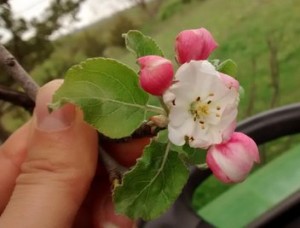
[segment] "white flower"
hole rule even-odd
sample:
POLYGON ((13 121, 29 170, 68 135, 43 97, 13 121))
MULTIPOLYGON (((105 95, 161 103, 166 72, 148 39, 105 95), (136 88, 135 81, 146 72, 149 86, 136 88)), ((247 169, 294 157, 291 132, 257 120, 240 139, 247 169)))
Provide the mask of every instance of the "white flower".
POLYGON ((206 148, 212 145, 217 144, 229 139, 234 130, 235 126, 239 96, 237 90, 228 88, 224 82, 219 78, 219 73, 209 61, 192 61, 182 65, 177 71, 175 75, 175 83, 164 93, 163 98, 170 110, 168 128, 170 141, 176 145, 184 145, 187 141, 191 147, 200 148, 206 148))

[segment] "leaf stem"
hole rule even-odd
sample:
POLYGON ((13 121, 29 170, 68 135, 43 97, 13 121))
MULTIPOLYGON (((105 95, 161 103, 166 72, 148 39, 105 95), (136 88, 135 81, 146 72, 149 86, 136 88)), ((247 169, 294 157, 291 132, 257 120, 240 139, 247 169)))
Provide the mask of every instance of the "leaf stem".
POLYGON ((168 155, 169 155, 171 144, 171 143, 168 139, 168 141, 165 152, 163 159, 162 166, 161 164, 160 170, 162 170, 167 160, 168 155))
POLYGON ((150 105, 146 105, 146 107, 147 111, 148 111, 160 114, 165 115, 167 114, 165 110, 162 108, 155 106, 150 105))

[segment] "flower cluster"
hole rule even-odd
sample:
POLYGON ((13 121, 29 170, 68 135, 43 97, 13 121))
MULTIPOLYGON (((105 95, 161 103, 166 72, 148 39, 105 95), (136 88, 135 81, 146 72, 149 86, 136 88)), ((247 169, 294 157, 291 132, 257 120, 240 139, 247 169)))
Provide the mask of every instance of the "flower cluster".
POLYGON ((209 31, 201 27, 200 29, 188 30, 183 31, 178 34, 175 47, 176 59, 180 65, 174 75, 173 65, 171 61, 159 56, 145 56, 137 59, 141 67, 140 74, 140 84, 143 89, 149 93, 156 96, 161 96, 168 110, 168 132, 169 140, 174 144, 180 146, 188 143, 190 147, 197 148, 208 149, 207 154, 207 164, 217 178, 222 181, 227 183, 232 182, 238 182, 244 180, 255 162, 259 162, 259 155, 257 146, 251 138, 242 133, 235 132, 236 122, 239 100, 239 82, 233 77, 217 71, 216 67, 211 63, 207 59, 211 53, 218 45, 209 31))

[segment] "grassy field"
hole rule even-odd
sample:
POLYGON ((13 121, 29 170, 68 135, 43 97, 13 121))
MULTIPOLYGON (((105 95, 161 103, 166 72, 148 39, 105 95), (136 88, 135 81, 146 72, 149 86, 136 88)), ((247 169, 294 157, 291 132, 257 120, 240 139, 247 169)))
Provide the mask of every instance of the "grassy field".
MULTIPOLYGON (((300 83, 300 68, 298 63, 300 58, 300 44, 299 40, 300 34, 300 1, 294 0, 225 0, 195 0, 188 4, 180 5, 178 0, 166 0, 157 17, 147 20, 137 8, 127 11, 126 15, 138 22, 146 22, 138 25, 144 33, 152 36, 162 48, 167 58, 174 59, 174 40, 177 33, 185 29, 204 27, 210 30, 220 45, 211 57, 223 60, 230 58, 235 60, 239 67, 238 78, 245 91, 245 95, 241 100, 241 104, 239 118, 241 119, 259 112, 270 109, 275 88, 272 83, 271 71, 275 69, 271 65, 271 52, 267 41, 272 44, 276 52, 272 57, 278 64, 279 94, 275 100, 275 107, 299 101, 300 93, 299 87, 300 83), (174 8, 177 13, 164 20, 158 16, 174 8)), ((75 35, 66 37, 57 43, 57 50, 47 62, 32 72, 38 79, 47 69, 47 64, 53 68, 53 64, 59 64, 64 59, 60 56, 67 58, 73 56, 74 63, 88 57, 80 52, 79 37, 85 34, 99 37, 99 40, 107 39, 106 32, 110 28, 109 19, 107 24, 101 22, 75 35), (76 52, 72 53, 71 47, 76 47, 76 52)), ((197 192, 195 196, 195 207, 199 208, 230 186, 220 184, 211 177, 197 192)), ((298 139, 283 138, 276 143, 272 143, 260 149, 268 154, 265 159, 269 160, 281 151, 296 143, 298 139)), ((106 52, 106 56, 116 58, 136 68, 134 57, 120 48, 112 48, 106 52)))

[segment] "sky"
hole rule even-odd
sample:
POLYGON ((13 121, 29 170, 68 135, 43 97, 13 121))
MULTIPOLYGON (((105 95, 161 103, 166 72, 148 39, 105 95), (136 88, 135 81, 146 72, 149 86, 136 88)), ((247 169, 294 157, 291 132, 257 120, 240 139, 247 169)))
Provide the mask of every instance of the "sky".
MULTIPOLYGON (((82 5, 78 14, 79 21, 71 24, 72 25, 68 24, 58 33, 63 34, 69 32, 87 25, 92 23, 102 18, 104 18, 110 15, 114 12, 121 10, 130 6, 130 1, 120 0, 86 0, 82 5)), ((41 17, 41 14, 45 8, 49 5, 52 0, 10 0, 9 2, 16 17, 22 17, 26 19, 30 19, 34 17, 41 17)))

